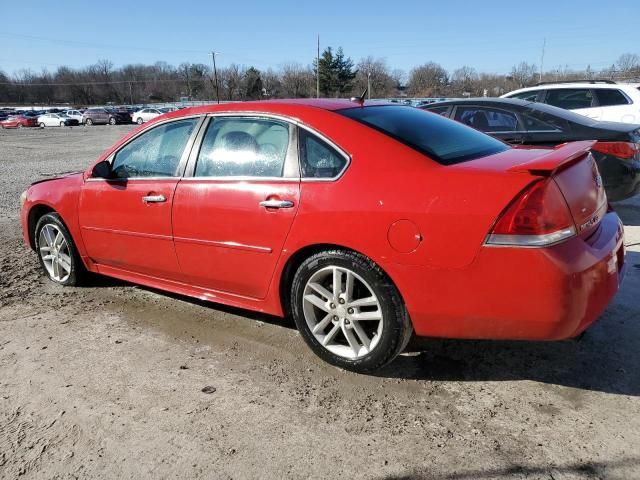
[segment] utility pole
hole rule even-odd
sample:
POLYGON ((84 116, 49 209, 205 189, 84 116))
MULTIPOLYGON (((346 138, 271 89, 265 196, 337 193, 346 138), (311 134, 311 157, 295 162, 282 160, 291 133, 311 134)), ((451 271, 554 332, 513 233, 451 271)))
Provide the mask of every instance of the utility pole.
POLYGON ((316 85, 316 90, 317 98, 320 98, 320 76, 319 72, 320 64, 319 65, 320 57, 320 38, 318 33, 317 38, 317 49, 316 70, 316 74, 317 78, 316 85))
POLYGON ((131 82, 129 82, 129 86, 130 100, 130 105, 133 105, 132 94, 132 86, 131 82))
POLYGON ((211 51, 212 60, 215 85, 217 103, 219 104, 220 102, 219 94, 218 81, 215 56, 220 53, 219 52, 211 51))
POLYGON ((543 41, 540 66, 539 82, 542 82, 543 72, 543 68, 545 52, 546 42, 546 36, 543 41))

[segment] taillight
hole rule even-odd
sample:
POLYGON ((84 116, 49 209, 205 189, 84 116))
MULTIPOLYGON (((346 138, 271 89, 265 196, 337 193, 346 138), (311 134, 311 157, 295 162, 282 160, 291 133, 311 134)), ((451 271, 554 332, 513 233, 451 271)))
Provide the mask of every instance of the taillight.
POLYGON ((609 155, 624 159, 633 159, 640 151, 640 144, 629 142, 598 142, 592 146, 592 150, 608 155, 609 155))
POLYGON ((556 182, 551 177, 534 182, 516 197, 498 219, 487 238, 486 243, 492 245, 533 246, 547 246, 561 241, 575 235, 576 231, 571 212, 556 182))

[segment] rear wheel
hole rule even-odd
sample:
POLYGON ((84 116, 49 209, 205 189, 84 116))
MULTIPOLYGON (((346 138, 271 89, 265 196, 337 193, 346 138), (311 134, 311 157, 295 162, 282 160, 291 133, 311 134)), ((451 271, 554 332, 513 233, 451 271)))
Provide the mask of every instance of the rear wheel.
POLYGON ((36 249, 41 266, 49 279, 56 283, 67 286, 78 285, 84 276, 85 269, 79 256, 76 247, 70 234, 58 214, 50 213, 42 216, 37 222, 34 236, 36 249))
POLYGON ((109 125, 116 125, 117 122, 116 121, 115 117, 110 117, 109 120, 109 125))
POLYGON ((60 123, 60 127, 64 127, 65 126, 65 122, 63 121, 61 122, 60 123))
POLYGON ((86 118, 85 124, 92 127, 93 123, 92 119, 88 118, 87 120, 86 118))
MULTIPOLYGON (((44 122, 40 122, 39 125, 40 128, 45 128, 45 124, 44 122)), ((19 129, 21 126, 19 123, 18 125, 19 129)))
POLYGON ((20 123, 18 123, 17 126, 17 128, 21 128, 24 126, 20 123))
POLYGON ((406 346, 411 336, 412 327, 402 299, 396 288, 387 276, 376 264, 366 257, 357 253, 343 250, 332 250, 318 253, 310 257, 301 264, 294 277, 291 294, 291 304, 294 320, 304 339, 316 354, 331 364, 357 372, 372 372, 391 362, 406 346))
POLYGON ((136 122, 138 125, 142 125, 144 121, 143 120, 140 116, 139 118, 137 118, 136 122))

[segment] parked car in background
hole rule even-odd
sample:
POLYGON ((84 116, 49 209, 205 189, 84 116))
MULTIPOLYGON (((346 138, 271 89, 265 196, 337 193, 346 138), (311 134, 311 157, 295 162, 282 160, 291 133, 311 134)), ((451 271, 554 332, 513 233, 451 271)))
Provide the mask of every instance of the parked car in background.
POLYGON ((425 110, 440 114, 458 121, 511 144, 553 147, 570 141, 589 140, 598 140, 591 149, 600 171, 609 200, 616 201, 626 199, 640 192, 640 125, 597 121, 570 111, 544 104, 524 100, 501 98, 479 98, 447 101, 420 107, 425 110))
POLYGON ((51 127, 76 126, 80 124, 78 120, 70 117, 63 113, 47 113, 42 115, 37 118, 37 122, 40 127, 51 127))
POLYGON ((93 107, 85 110, 82 115, 82 123, 89 126, 96 124, 108 124, 112 115, 104 108, 100 107, 93 107))
POLYGON ((140 110, 131 114, 132 121, 140 125, 161 115, 168 112, 169 110, 158 108, 144 108, 140 110))
POLYGON ((30 117, 23 115, 9 115, 8 117, 0 121, 1 128, 14 128, 31 127, 35 127, 38 125, 36 117, 30 117))
POLYGON ((501 98, 515 98, 530 101, 534 101, 574 111, 580 114, 597 120, 627 123, 640 124, 640 83, 625 84, 607 80, 588 80, 590 81, 552 82, 541 83, 534 87, 523 88, 505 94, 501 98))
POLYGON ((59 285, 78 285, 87 270, 160 289, 280 316, 292 314, 303 339, 323 360, 359 372, 375 371, 391 361, 404 349, 412 335, 463 338, 557 340, 578 336, 598 318, 619 288, 625 265, 622 222, 609 206, 590 149, 594 142, 573 142, 556 149, 518 149, 457 122, 412 107, 333 100, 308 99, 204 106, 170 113, 128 134, 84 171, 34 183, 22 196, 21 220, 25 242, 36 252, 44 273, 59 285))
POLYGON ((79 110, 66 110, 66 111, 62 113, 66 114, 69 117, 76 120, 80 123, 84 123, 83 122, 82 112, 79 110))
POLYGON ((126 109, 114 108, 109 108, 106 110, 110 113, 109 123, 110 125, 123 124, 127 124, 131 123, 131 118, 130 114, 126 109))

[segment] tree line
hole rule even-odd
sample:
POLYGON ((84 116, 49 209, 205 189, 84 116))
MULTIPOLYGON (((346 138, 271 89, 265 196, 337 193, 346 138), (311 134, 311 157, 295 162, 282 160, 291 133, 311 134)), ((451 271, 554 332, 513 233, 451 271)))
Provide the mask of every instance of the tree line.
POLYGON ((407 73, 390 67, 385 59, 368 56, 355 62, 340 49, 327 47, 318 60, 307 66, 298 63, 286 63, 275 69, 260 70, 256 67, 234 64, 218 69, 215 76, 210 66, 202 63, 183 63, 176 66, 161 61, 152 65, 132 64, 116 68, 110 60, 100 60, 96 64, 76 69, 63 66, 52 72, 45 70, 38 73, 27 69, 21 70, 10 76, 0 70, 0 104, 41 104, 64 103, 76 105, 117 104, 133 104, 177 101, 182 98, 193 100, 212 100, 216 98, 216 79, 220 99, 224 101, 247 100, 270 98, 293 98, 316 97, 317 80, 322 97, 347 97, 361 94, 369 87, 371 98, 384 98, 405 95, 419 97, 496 96, 514 89, 535 84, 541 81, 588 79, 640 80, 640 55, 631 53, 622 54, 610 67, 600 70, 572 70, 567 67, 559 67, 545 71, 541 78, 537 65, 522 62, 514 66, 508 74, 498 74, 479 72, 471 66, 463 66, 450 72, 435 62, 427 62, 414 68, 407 73))

